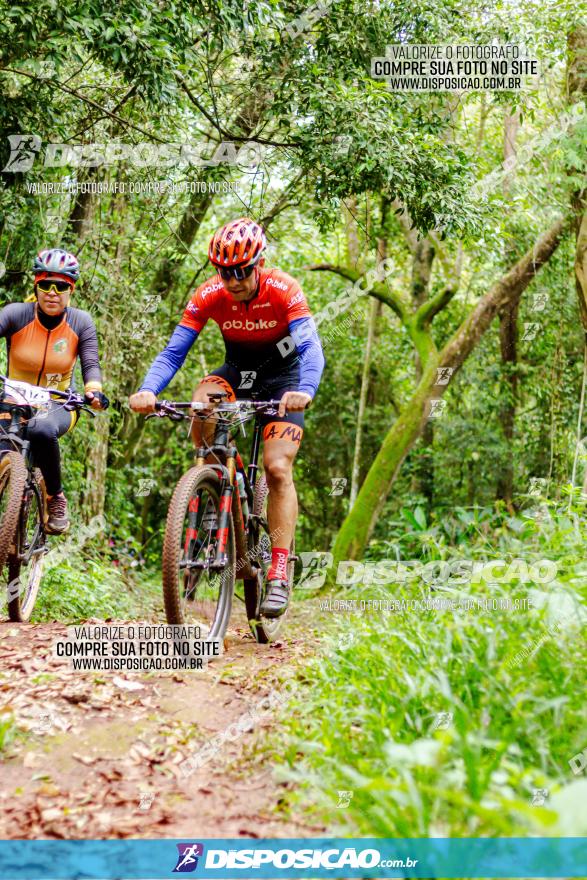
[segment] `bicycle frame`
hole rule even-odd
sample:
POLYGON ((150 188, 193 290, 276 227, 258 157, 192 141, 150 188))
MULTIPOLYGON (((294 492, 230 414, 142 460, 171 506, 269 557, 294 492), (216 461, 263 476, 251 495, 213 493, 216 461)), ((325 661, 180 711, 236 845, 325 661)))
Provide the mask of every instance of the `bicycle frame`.
MULTIPOLYGON (((255 419, 249 465, 246 469, 235 444, 231 440, 230 434, 235 422, 229 418, 224 418, 218 410, 212 443, 200 446, 196 449, 195 460, 196 467, 208 466, 216 471, 220 479, 219 523, 216 527, 216 543, 214 559, 190 563, 189 567, 218 571, 226 567, 228 556, 226 552, 231 516, 233 521, 237 560, 238 579, 251 579, 257 576, 258 568, 251 560, 247 545, 260 522, 266 524, 263 518, 250 512, 244 520, 239 491, 235 492, 237 471, 242 475, 249 511, 253 506, 259 468, 258 461, 263 426, 255 419), (207 461, 211 455, 215 455, 216 461, 207 461)), ((193 428, 195 415, 187 415, 185 411, 192 410, 201 405, 190 402, 161 401, 156 403, 154 412, 145 417, 168 417, 174 421, 190 420, 193 428)), ((198 537, 198 513, 200 498, 196 496, 189 503, 186 537, 185 556, 189 558, 189 543, 198 537)), ((258 406, 256 416, 262 411, 276 412, 275 407, 280 401, 248 401, 258 406)), ((208 395, 211 403, 221 403, 226 394, 221 392, 208 395)), ((205 413, 202 420, 206 420, 211 413, 205 413)))
MULTIPOLYGON (((252 512, 255 487, 259 469, 258 460, 261 441, 262 425, 255 418, 249 463, 246 471, 236 446, 230 443, 230 424, 220 418, 216 425, 213 445, 198 447, 196 454, 196 465, 203 466, 210 454, 222 454, 226 463, 209 463, 210 466, 218 470, 222 479, 221 488, 220 515, 217 533, 218 539, 215 558, 210 564, 210 570, 221 570, 226 564, 226 543, 228 538, 229 518, 232 514, 234 523, 236 547, 239 558, 244 561, 238 578, 253 576, 254 572, 248 560, 246 540, 250 524, 256 517, 250 512, 246 522, 243 515, 239 492, 235 491, 237 470, 242 474, 249 508, 252 512)), ((194 524, 197 509, 189 512, 194 515, 194 524)))

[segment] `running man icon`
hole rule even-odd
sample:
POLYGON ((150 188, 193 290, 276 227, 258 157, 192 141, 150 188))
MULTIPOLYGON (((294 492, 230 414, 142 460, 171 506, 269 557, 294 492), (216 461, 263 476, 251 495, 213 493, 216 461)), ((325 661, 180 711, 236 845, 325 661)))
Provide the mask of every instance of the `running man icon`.
POLYGON ((202 856, 204 849, 203 844, 199 843, 183 843, 177 845, 179 855, 176 865, 172 872, 193 872, 197 867, 198 861, 198 857, 202 856))

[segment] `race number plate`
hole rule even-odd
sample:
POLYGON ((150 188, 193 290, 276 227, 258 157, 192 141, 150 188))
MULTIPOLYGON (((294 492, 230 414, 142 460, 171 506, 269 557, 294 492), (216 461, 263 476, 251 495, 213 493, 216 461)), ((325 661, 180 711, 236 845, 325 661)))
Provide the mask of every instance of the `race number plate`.
POLYGON ((31 406, 41 408, 46 407, 51 400, 50 392, 46 389, 23 382, 12 380, 6 380, 5 385, 5 394, 15 399, 18 404, 27 404, 31 406))

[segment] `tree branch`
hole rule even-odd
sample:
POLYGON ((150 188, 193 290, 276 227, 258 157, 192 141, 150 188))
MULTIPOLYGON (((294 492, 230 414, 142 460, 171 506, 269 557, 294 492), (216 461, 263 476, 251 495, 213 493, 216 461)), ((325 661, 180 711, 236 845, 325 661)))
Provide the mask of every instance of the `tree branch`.
POLYGON ((303 177, 303 172, 300 172, 290 183, 271 209, 259 222, 263 227, 267 227, 276 217, 292 203, 291 198, 295 191, 297 185, 303 177))
POLYGON ((380 283, 372 284, 369 290, 366 290, 367 295, 371 296, 388 306, 397 316, 403 325, 407 327, 409 319, 409 310, 399 294, 392 291, 386 286, 380 283))
POLYGON ((458 291, 458 286, 448 286, 420 306, 415 315, 415 322, 417 327, 421 329, 429 326, 435 316, 446 307, 458 291))
POLYGON ((516 302, 544 264, 550 259, 573 220, 574 214, 568 214, 555 222, 551 228, 544 233, 526 253, 480 300, 443 349, 440 356, 440 364, 458 370, 486 331, 499 310, 506 305, 516 302))
POLYGON ((210 123, 220 136, 232 142, 246 142, 250 141, 265 145, 289 148, 300 148, 301 144, 295 142, 289 143, 260 138, 252 134, 245 136, 236 135, 223 129, 219 122, 208 112, 204 106, 192 92, 187 84, 180 74, 176 75, 181 87, 190 100, 199 111, 210 123))
POLYGON ((122 118, 76 90, 65 85, 59 81, 48 78, 40 77, 22 70, 6 67, 1 67, 0 72, 6 72, 27 77, 32 80, 52 85, 60 90, 77 98, 97 110, 101 113, 113 119, 123 126, 137 131, 149 139, 161 143, 165 143, 165 141, 154 134, 146 131, 140 127, 122 118))
MULTIPOLYGON (((407 326, 409 318, 409 309, 399 294, 392 291, 382 283, 372 283, 369 288, 364 290, 365 294, 373 297, 388 306, 400 319, 403 325, 407 326)), ((310 271, 329 271, 339 275, 350 281, 354 284, 364 277, 366 274, 348 268, 332 264, 326 263, 307 267, 303 267, 310 271)))
POLYGON ((394 199, 389 203, 394 212, 403 230, 409 250, 413 254, 415 254, 418 241, 418 233, 404 205, 398 199, 394 199))
POLYGON ((309 271, 329 271, 355 283, 363 275, 360 272, 333 264, 326 263, 303 267, 309 271))

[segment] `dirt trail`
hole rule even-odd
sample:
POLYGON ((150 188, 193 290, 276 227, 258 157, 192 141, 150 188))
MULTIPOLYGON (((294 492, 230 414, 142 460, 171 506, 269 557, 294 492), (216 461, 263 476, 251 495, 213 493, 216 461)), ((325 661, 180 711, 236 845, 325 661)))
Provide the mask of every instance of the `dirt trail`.
POLYGON ((186 778, 178 766, 208 739, 238 720, 272 690, 276 674, 303 661, 312 651, 312 638, 304 624, 308 614, 294 606, 281 640, 270 646, 256 645, 245 627, 229 631, 225 654, 202 672, 128 673, 71 671, 66 660, 52 657, 52 644, 66 633, 66 626, 56 623, 21 625, 0 622, 0 712, 9 712, 25 735, 17 737, 3 754, 0 797, 0 838, 217 837, 276 837, 321 835, 326 832, 278 809, 286 787, 272 777, 271 758, 260 749, 277 712, 266 712, 252 730, 234 740, 226 740, 215 757, 186 778))

